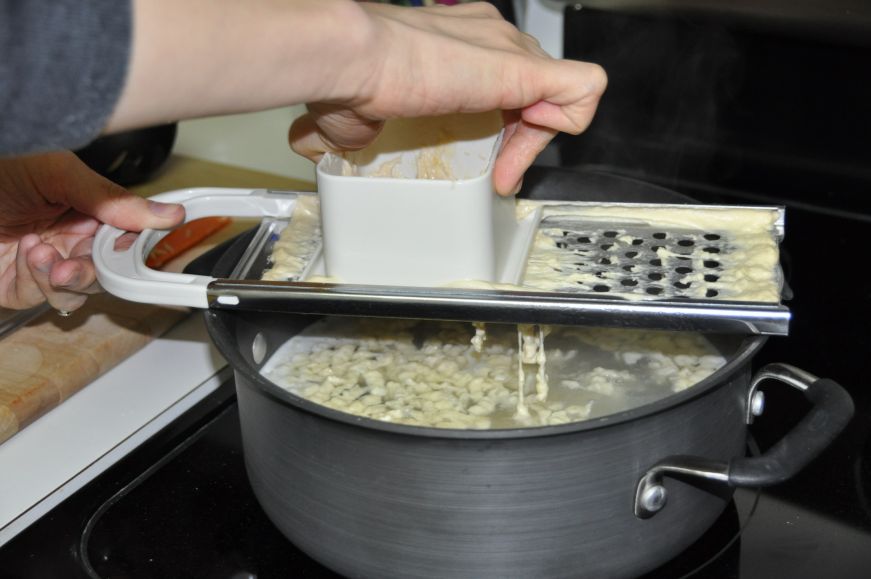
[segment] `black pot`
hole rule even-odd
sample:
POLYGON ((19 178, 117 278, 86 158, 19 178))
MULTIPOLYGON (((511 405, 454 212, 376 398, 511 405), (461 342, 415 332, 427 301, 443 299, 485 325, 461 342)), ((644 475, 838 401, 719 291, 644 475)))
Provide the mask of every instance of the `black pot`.
MULTIPOLYGON (((630 577, 654 568, 686 549, 716 520, 730 499, 734 487, 773 484, 791 476, 821 452, 851 419, 853 402, 840 386, 785 366, 772 365, 751 380, 751 361, 766 339, 714 336, 710 339, 730 361, 705 381, 663 400, 622 413, 562 426, 484 431, 437 429, 393 424, 352 416, 314 404, 274 385, 259 375, 259 368, 280 345, 314 320, 310 317, 215 310, 205 313, 210 335, 235 371, 246 465, 252 486, 267 515, 290 540, 318 561, 346 576, 383 578, 630 577), (747 424, 762 405, 755 386, 766 377, 778 378, 804 391, 814 405, 805 419, 762 457, 744 458, 747 424)), ((674 194, 637 182, 603 176, 568 176, 551 170, 544 180, 527 178, 528 189, 546 191, 551 199, 568 190, 569 199, 596 199, 582 189, 608 191, 610 200, 675 202, 674 194), (554 185, 566 178, 573 188, 554 185)), ((237 261, 231 250, 218 265, 218 276, 237 261)))
POLYGON ((153 177, 167 161, 174 145, 177 131, 177 123, 156 126, 133 130, 101 137, 75 152, 80 159, 96 172, 123 186, 130 186, 144 183, 153 177))

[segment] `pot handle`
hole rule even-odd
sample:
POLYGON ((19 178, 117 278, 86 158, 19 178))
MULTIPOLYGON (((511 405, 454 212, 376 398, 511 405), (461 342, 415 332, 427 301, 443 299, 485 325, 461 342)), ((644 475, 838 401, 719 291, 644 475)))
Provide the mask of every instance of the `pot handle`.
POLYGON ((853 416, 854 407, 851 397, 843 387, 829 379, 820 379, 802 370, 786 364, 769 364, 762 368, 753 379, 748 394, 746 423, 751 423, 754 416, 761 414, 764 400, 757 386, 764 380, 773 379, 783 382, 801 391, 813 406, 797 425, 761 456, 735 458, 727 462, 710 460, 700 457, 681 455, 667 457, 650 468, 640 480, 636 488, 635 515, 642 519, 650 518, 665 506, 668 494, 663 484, 663 476, 692 477, 724 483, 734 487, 758 487, 774 485, 789 479, 796 474, 820 454, 843 430, 853 416))
MULTIPOLYGON (((157 271, 146 266, 145 259, 150 251, 169 231, 145 229, 138 237, 131 247, 125 250, 115 250, 115 241, 126 232, 105 224, 97 230, 92 255, 98 280, 103 288, 114 295, 132 301, 165 305, 208 308, 207 286, 216 279, 208 276, 157 271)), ((184 204, 186 214, 185 223, 201 217, 221 216, 262 218, 267 217, 285 218, 290 216, 300 193, 256 189, 252 190, 227 188, 191 188, 154 195, 151 200, 184 204)))

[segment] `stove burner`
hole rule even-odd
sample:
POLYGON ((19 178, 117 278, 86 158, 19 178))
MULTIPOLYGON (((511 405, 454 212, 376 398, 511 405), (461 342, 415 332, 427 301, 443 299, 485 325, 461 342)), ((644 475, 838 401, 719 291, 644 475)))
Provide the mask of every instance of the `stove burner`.
POLYGON ((169 577, 339 577, 300 552, 274 527, 258 504, 248 484, 242 454, 237 408, 234 402, 150 468, 100 506, 88 523, 81 539, 79 554, 88 574, 93 578, 126 577, 169 577))

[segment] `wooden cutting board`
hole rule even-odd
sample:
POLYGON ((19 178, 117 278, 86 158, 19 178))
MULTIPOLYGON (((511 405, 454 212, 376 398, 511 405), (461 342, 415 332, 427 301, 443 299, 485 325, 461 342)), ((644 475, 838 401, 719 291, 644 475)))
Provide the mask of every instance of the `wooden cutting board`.
MULTIPOLYGON (((131 303, 105 294, 91 297, 86 305, 68 318, 62 318, 52 311, 44 315, 0 341, 0 439, 1 443, 160 335, 190 313, 186 310, 131 303)), ((169 190, 204 186, 313 190, 313 183, 177 156, 170 159, 161 174, 147 184, 132 189, 137 193, 146 196, 169 190)), ((164 269, 178 272, 192 259, 215 245, 249 227, 251 222, 234 222, 191 250, 168 263, 164 269)))

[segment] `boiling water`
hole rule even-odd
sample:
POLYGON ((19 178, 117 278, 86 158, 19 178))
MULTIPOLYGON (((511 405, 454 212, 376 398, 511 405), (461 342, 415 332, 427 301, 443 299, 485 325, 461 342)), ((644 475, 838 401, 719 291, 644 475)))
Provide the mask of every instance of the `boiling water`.
POLYGON ((548 391, 544 400, 536 393, 536 366, 525 368, 524 398, 528 413, 518 412, 518 389, 517 326, 489 324, 480 353, 470 342, 475 333, 473 326, 462 323, 344 318, 323 318, 286 342, 263 367, 263 375, 279 386, 309 400, 347 413, 397 423, 448 428, 511 428, 562 424, 627 410, 668 396, 708 377, 726 361, 704 337, 698 334, 553 326, 545 344, 548 391))

